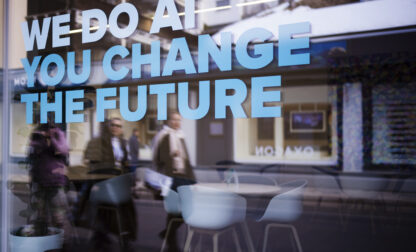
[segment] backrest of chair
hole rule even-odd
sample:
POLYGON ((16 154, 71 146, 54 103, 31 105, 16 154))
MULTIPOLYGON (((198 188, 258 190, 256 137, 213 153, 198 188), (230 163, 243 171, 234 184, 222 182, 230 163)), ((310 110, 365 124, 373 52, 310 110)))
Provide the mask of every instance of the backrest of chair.
POLYGON ((190 186, 182 186, 178 188, 182 209, 182 216, 187 224, 193 227, 216 230, 224 228, 232 224, 243 221, 245 218, 246 204, 246 200, 242 197, 234 193, 201 186, 195 185, 190 186))
POLYGON ((413 179, 406 179, 403 183, 402 187, 400 188, 400 192, 405 193, 416 193, 416 179, 412 178, 413 179))
POLYGON ((274 221, 279 221, 288 222, 296 220, 302 213, 302 205, 301 198, 305 187, 308 181, 305 180, 296 180, 280 185, 282 192, 272 198, 268 205, 264 214, 258 221, 267 221, 265 220, 274 221))
POLYGON ((128 202, 131 198, 131 188, 134 182, 134 173, 126 173, 128 174, 121 175, 98 183, 93 186, 91 192, 90 197, 90 201, 97 204, 99 203, 117 205, 128 202))
POLYGON ((314 172, 311 177, 312 177, 311 180, 307 180, 313 184, 312 186, 318 190, 327 190, 337 192, 341 192, 341 188, 338 174, 317 167, 312 167, 314 172))
POLYGON ((388 179, 380 177, 371 177, 349 176, 345 175, 340 177, 340 181, 342 189, 348 196, 353 197, 359 198, 363 197, 370 198, 374 198, 376 197, 387 188, 389 181, 388 179))
POLYGON ((180 214, 181 212, 181 204, 180 200, 179 195, 178 193, 170 189, 169 188, 168 193, 164 198, 163 202, 165 211, 170 214, 180 214))

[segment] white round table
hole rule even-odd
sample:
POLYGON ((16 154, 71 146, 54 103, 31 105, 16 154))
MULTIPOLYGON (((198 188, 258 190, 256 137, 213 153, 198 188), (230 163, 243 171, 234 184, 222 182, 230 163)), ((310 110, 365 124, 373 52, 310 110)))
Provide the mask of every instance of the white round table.
POLYGON ((250 196, 273 196, 279 193, 280 192, 280 188, 279 186, 271 185, 253 184, 245 183, 241 183, 237 184, 233 183, 228 184, 226 183, 199 183, 195 185, 197 186, 201 186, 213 188, 226 191, 230 191, 238 194, 250 196))

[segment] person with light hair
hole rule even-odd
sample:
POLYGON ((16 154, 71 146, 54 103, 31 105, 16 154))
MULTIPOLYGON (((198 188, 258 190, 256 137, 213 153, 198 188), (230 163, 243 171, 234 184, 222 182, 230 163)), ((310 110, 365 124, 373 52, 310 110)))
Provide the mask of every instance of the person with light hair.
MULTIPOLYGON (((189 161, 189 157, 184 137, 184 133, 181 129, 181 117, 179 113, 175 112, 171 112, 168 116, 167 124, 162 129, 156 136, 154 140, 153 153, 153 161, 156 167, 157 171, 172 178, 171 190, 177 191, 178 186, 194 184, 195 182, 195 176, 189 161)), ((171 233, 167 240, 169 251, 180 251, 177 246, 176 239, 176 231, 182 223, 174 222, 171 228, 171 233)), ((166 228, 172 218, 177 218, 179 217, 168 213, 166 224, 166 228)), ((159 233, 159 237, 165 237, 166 229, 159 233)))

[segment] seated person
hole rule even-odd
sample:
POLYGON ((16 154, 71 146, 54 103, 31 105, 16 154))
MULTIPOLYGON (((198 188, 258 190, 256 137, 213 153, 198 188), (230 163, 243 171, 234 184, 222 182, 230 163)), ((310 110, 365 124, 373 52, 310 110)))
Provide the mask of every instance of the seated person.
POLYGON ((122 122, 119 118, 113 118, 104 125, 101 136, 90 140, 84 152, 84 160, 90 168, 90 173, 103 173, 116 174, 116 175, 128 172, 128 162, 127 143, 125 139, 123 139, 122 122))

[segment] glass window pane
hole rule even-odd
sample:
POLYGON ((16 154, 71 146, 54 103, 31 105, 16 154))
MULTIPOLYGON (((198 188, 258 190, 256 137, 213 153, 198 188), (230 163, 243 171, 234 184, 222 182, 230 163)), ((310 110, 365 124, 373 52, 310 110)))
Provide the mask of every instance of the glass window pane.
POLYGON ((180 251, 188 250, 219 251, 406 251, 415 246, 410 238, 414 228, 416 194, 415 163, 415 106, 416 102, 414 0, 390 1, 324 0, 282 1, 233 0, 195 1, 195 15, 188 9, 192 1, 116 0, 2 0, 1 5, 0 86, 9 88, 11 93, 0 90, 1 137, 0 178, 2 250, 23 251, 180 251), (291 228, 283 230, 280 222, 291 228))

